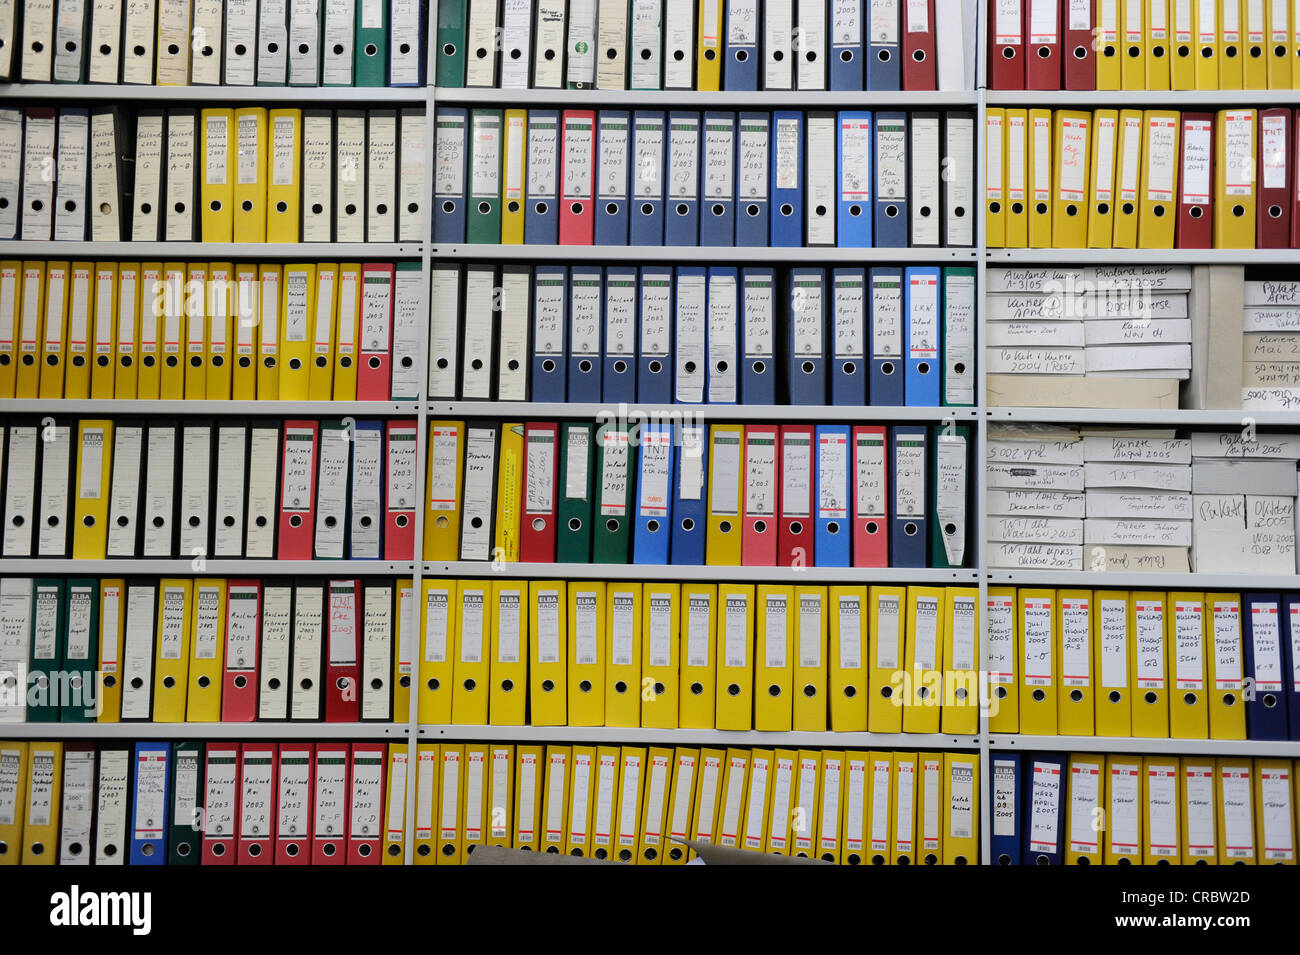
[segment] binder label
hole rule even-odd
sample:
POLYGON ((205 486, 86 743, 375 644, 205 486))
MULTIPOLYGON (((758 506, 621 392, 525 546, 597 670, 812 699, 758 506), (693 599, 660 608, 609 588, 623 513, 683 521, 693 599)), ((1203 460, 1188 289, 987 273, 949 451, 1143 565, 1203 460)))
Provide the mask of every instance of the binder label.
POLYGON ((456 840, 459 811, 460 779, 460 762, 462 753, 457 750, 444 750, 442 780, 440 838, 445 841, 456 840))
MULTIPOLYGON (((669 835, 684 839, 689 837, 691 803, 692 799, 695 762, 695 757, 679 753, 676 760, 675 782, 669 824, 669 835)), ((605 820, 607 813, 602 803, 600 818, 605 820)))
POLYGON ((1255 604, 1251 609, 1251 634, 1253 639, 1254 663, 1254 685, 1257 692, 1281 692, 1283 686, 1278 611, 1277 604, 1255 604))
POLYGON ((724 630, 723 646, 725 666, 729 668, 746 668, 748 664, 748 653, 750 624, 748 610, 748 598, 743 594, 728 594, 725 599, 724 630))
POLYGON ((669 501, 669 469, 672 435, 668 430, 643 430, 641 437, 641 462, 639 514, 644 517, 664 518, 668 515, 669 501))
POLYGON ((841 770, 841 760, 826 754, 823 766, 823 781, 821 815, 821 828, 818 847, 819 852, 826 851, 837 852, 840 814, 841 770))
POLYGON ((164 587, 161 627, 159 634, 158 655, 160 660, 181 660, 184 647, 186 620, 186 600, 189 586, 184 587, 164 587))
POLYGON ((1255 114, 1254 110, 1229 111, 1224 116, 1225 194, 1231 196, 1249 196, 1253 193, 1255 168, 1254 155, 1254 138, 1255 114))
POLYGON ((990 596, 987 603, 986 642, 986 657, 990 682, 996 684, 1015 684, 1014 640, 1015 614, 1014 604, 1008 598, 990 596))
POLYGON ((730 201, 733 197, 733 145, 734 127, 730 118, 710 115, 705 122, 704 159, 703 177, 704 181, 704 199, 730 201))
POLYGON ((1118 855, 1140 855, 1139 835, 1140 817, 1139 799, 1141 783, 1140 767, 1134 764, 1125 763, 1111 766, 1109 823, 1111 828, 1111 850, 1118 855))
POLYGON ((1023 679, 1026 686, 1036 686, 1051 687, 1053 678, 1052 649, 1052 600, 1048 598, 1036 598, 1024 597, 1022 603, 1023 625, 1023 679))
POLYGON ((648 619, 648 662, 651 667, 672 667, 672 642, 673 638, 672 615, 672 597, 665 593, 651 593, 648 599, 649 614, 648 619))
POLYGON ((599 161, 600 173, 597 194, 603 199, 625 199, 627 195, 628 123, 625 117, 615 117, 602 114, 599 130, 599 161))
POLYGON ((925 436, 912 437, 897 436, 895 440, 895 512, 897 517, 923 516, 925 512, 925 436))
POLYGON ((1056 765, 1039 763, 1035 760, 1033 767, 1030 809, 1030 852, 1052 854, 1056 852, 1061 788, 1060 768, 1056 765))
POLYGON ((1163 601, 1139 601, 1135 602, 1135 628, 1137 671, 1137 688, 1162 690, 1165 686, 1164 630, 1163 601))
POLYGON ((339 751, 318 752, 316 763, 314 831, 317 839, 341 837, 344 833, 343 823, 346 800, 347 759, 345 746, 339 751))
POLYGON ((841 433, 819 434, 818 441, 818 518, 826 520, 843 519, 847 517, 847 461, 848 447, 847 436, 841 433))
POLYGON ((768 121, 765 116, 742 115, 739 126, 739 137, 737 154, 738 196, 747 200, 766 200, 768 187, 768 156, 769 150, 768 121))
POLYGON ((601 311, 601 280, 600 269, 596 268, 593 273, 580 274, 576 268, 570 282, 570 314, 571 318, 570 341, 571 354, 599 356, 601 341, 600 327, 601 311))
POLYGON ((565 201, 591 199, 593 151, 592 120, 566 116, 564 122, 563 193, 565 201))
POLYGON ((700 500, 703 492, 704 482, 703 452, 704 444, 704 431, 703 427, 683 426, 680 432, 680 467, 678 497, 682 500, 700 500))
MULTIPOLYGON (((898 13, 896 0, 873 0, 870 5, 869 20, 869 37, 872 42, 881 45, 890 45, 898 43, 898 13)), ((851 31, 849 39, 856 37, 858 31, 857 14, 859 3, 848 0, 835 0, 832 12, 833 23, 844 23, 846 29, 851 31)))
POLYGON ((351 666, 357 663, 356 636, 356 598, 355 585, 350 582, 332 581, 329 588, 329 662, 331 666, 351 666))
POLYGON ((447 659, 446 650, 447 646, 448 626, 449 590, 430 589, 426 593, 425 634, 425 661, 432 663, 445 663, 447 659))
POLYGON ((872 291, 872 356, 874 360, 889 359, 900 359, 902 355, 902 295, 901 284, 897 275, 873 275, 871 279, 872 291))
MULTIPOLYGON (((464 151, 465 117, 440 112, 436 121, 435 174, 435 193, 440 197, 459 198, 463 196, 465 166, 464 151)), ((544 160, 540 152, 531 155, 530 175, 536 175, 538 164, 544 160)), ((534 139, 539 134, 535 125, 533 129, 534 139)), ((534 192, 531 180, 528 191, 534 192)))
MULTIPOLYGON (((1215 690, 1240 690, 1242 686, 1243 665, 1240 632, 1239 608, 1236 601, 1215 601, 1213 611, 1215 667, 1215 690)), ((1293 616, 1292 634, 1300 633, 1300 621, 1293 616)))
POLYGON ((611 656, 611 666, 632 666, 635 662, 633 644, 636 624, 635 615, 635 597, 629 592, 613 594, 611 618, 609 624, 612 629, 611 656))
POLYGON ((765 666, 770 669, 785 669, 787 661, 788 624, 786 595, 780 593, 770 593, 766 596, 764 611, 764 654, 765 666))
POLYGON ((673 201, 687 201, 696 200, 699 178, 698 118, 674 114, 670 119, 668 173, 669 199, 673 201))
POLYGON ((1185 781, 1185 808, 1187 819, 1187 852, 1194 857, 1212 857, 1216 851, 1215 828, 1215 812, 1213 766, 1209 764, 1201 767, 1187 766, 1184 771, 1185 781))
POLYGON ((640 770, 642 757, 638 755, 623 755, 623 769, 622 796, 618 822, 618 844, 623 847, 636 847, 638 820, 637 818, 638 796, 641 790, 640 770))
POLYGON ((839 667, 842 670, 856 670, 862 667, 862 640, 860 600, 856 597, 842 596, 839 598, 838 615, 839 667))
POLYGON ((820 277, 794 279, 791 298, 792 346, 793 355, 802 357, 823 355, 824 288, 820 277))
POLYGON ((759 437, 751 435, 746 438, 746 467, 745 512, 747 517, 773 517, 775 512, 776 466, 776 438, 767 436, 759 437))
POLYGON ((1204 686, 1202 605, 1200 601, 1188 601, 1176 600, 1175 605, 1175 688, 1201 690, 1204 686))
MULTIPOLYGON (((60 587, 43 587, 36 588, 35 609, 35 620, 32 637, 32 657, 37 660, 52 660, 57 656, 59 637, 59 609, 60 587)), ((47 675, 50 682, 48 687, 52 701, 57 699, 53 675, 47 675)))
POLYGON ((1072 851, 1092 854, 1098 851, 1098 832, 1093 828, 1094 812, 1099 806, 1100 775, 1101 769, 1098 764, 1078 763, 1070 766, 1070 847, 1072 851))
POLYGON ((783 118, 776 119, 776 144, 775 148, 776 182, 775 189, 780 190, 793 190, 801 188, 799 163, 801 131, 799 118, 783 118))
POLYGON ((878 199, 890 202, 904 202, 907 196, 907 128, 905 119, 887 119, 878 117, 876 128, 876 194, 878 199))
POLYGON ((1092 32, 1092 0, 1069 0, 1068 9, 1068 31, 1085 31, 1092 32))
MULTIPOLYGON (((156 750, 145 750, 136 754, 134 816, 135 821, 134 834, 135 840, 156 840, 163 838, 163 822, 165 815, 165 793, 167 781, 167 753, 156 750)), ((50 770, 52 775, 52 757, 38 753, 34 758, 33 777, 31 782, 33 789, 32 812, 29 812, 29 825, 48 825, 49 801, 40 807, 45 818, 39 821, 36 815, 36 789, 38 782, 36 771, 41 761, 48 758, 51 762, 50 770)), ((48 801, 48 791, 45 795, 48 801)))
POLYGON ((709 497, 710 514, 719 517, 734 517, 739 515, 740 447, 743 437, 743 432, 715 432, 712 436, 712 453, 711 457, 712 475, 709 497))
POLYGON ((243 759, 242 790, 240 804, 240 839, 267 840, 271 835, 269 822, 274 756, 260 751, 254 751, 254 755, 244 754, 243 759))
MULTIPOLYGON (((535 116, 530 114, 528 133, 529 147, 527 153, 528 164, 527 193, 532 196, 546 197, 554 195, 556 191, 557 169, 557 124, 553 116, 535 116)), ((461 189, 449 191, 449 195, 460 195, 461 189)))
POLYGON ((1065 687, 1087 687, 1090 683, 1091 658, 1089 645, 1090 625, 1090 604, 1087 598, 1063 598, 1061 604, 1062 665, 1061 680, 1065 687))
POLYGON ((636 200, 652 200, 662 198, 663 136, 663 120, 659 118, 644 117, 638 116, 635 120, 635 165, 633 177, 633 194, 636 200))
POLYGON ((577 592, 575 596, 574 638, 575 644, 575 662, 579 665, 596 665, 599 660, 598 596, 596 592, 577 592))
POLYGON ((1224 838, 1226 853, 1229 858, 1252 858, 1255 852, 1252 813, 1251 772, 1248 763, 1246 767, 1236 766, 1225 767, 1220 771, 1221 781, 1221 793, 1224 817, 1224 838))
POLYGON ((626 431, 606 431, 602 436, 602 467, 601 482, 600 517, 623 517, 626 513, 629 488, 628 462, 629 456, 629 437, 626 431))
POLYGON ((902 630, 902 599, 900 595, 891 594, 887 595, 881 594, 876 601, 876 657, 875 668, 882 670, 897 670, 900 665, 900 638, 902 630))
POLYGON ((537 635, 538 663, 560 663, 560 639, 559 598, 557 590, 540 590, 537 595, 537 609, 538 631, 537 635))
POLYGON ((351 835, 372 838, 379 836, 381 803, 380 795, 383 785, 383 761, 380 755, 354 755, 350 829, 351 835))
POLYGON ((1289 775, 1286 769, 1260 767, 1260 803, 1259 810, 1263 823, 1263 852, 1265 861, 1288 860, 1294 858, 1294 846, 1289 775))
POLYGON ((227 116, 218 114, 209 114, 205 120, 205 141, 204 146, 206 155, 205 176, 205 185, 227 185, 227 172, 226 168, 228 148, 227 141, 227 116))
POLYGON ((1176 766, 1155 766, 1148 769, 1147 791, 1149 828, 1148 833, 1148 848, 1154 856, 1175 856, 1179 850, 1177 791, 1177 770, 1176 766))
MULTIPOLYGON (((529 431, 526 435, 526 454, 525 463, 526 485, 524 493, 524 510, 526 515, 550 515, 554 505, 554 492, 553 479, 555 471, 555 433, 551 431, 529 431)), ((454 490, 449 498, 450 502, 447 509, 455 508, 454 490)), ((455 480, 455 471, 451 470, 451 481, 455 480)))
POLYGON ((77 661, 90 660, 91 620, 93 609, 94 592, 93 588, 69 585, 69 611, 66 662, 70 665, 77 661))
POLYGON ((753 753, 749 784, 749 794, 747 806, 744 841, 745 848, 763 851, 763 833, 767 816, 765 803, 767 795, 770 760, 753 753))
POLYGON ((949 665, 952 670, 966 671, 975 669, 976 625, 976 605, 974 597, 952 596, 952 658, 949 665))
POLYGON ((460 663, 482 663, 483 658, 484 590, 462 590, 460 597, 460 663))
POLYGON ((993 770, 993 837, 1012 837, 1016 835, 1016 812, 1017 800, 1015 770, 1015 764, 1009 761, 995 760, 993 770))

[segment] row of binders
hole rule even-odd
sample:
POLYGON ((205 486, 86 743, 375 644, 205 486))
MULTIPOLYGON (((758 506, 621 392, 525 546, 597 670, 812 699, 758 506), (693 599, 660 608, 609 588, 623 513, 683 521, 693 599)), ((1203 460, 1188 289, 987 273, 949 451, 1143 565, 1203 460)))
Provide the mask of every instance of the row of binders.
POLYGON ((1241 108, 1202 113, 1162 109, 1099 109, 1095 111, 990 108, 986 120, 986 227, 989 247, 1159 249, 1188 248, 1290 248, 1300 245, 1300 222, 1294 190, 1295 124, 1293 110, 1241 108))
POLYGON ((66 424, 45 421, 0 427, 0 445, 6 444, 2 556, 83 559, 132 558, 367 559, 412 560, 415 548, 417 449, 416 420, 300 420, 208 423, 91 419, 66 424))
POLYGON ((988 16, 988 87, 1003 90, 1235 90, 1294 89, 1300 86, 1300 24, 1294 17, 1291 0, 1092 0, 1064 3, 1058 0, 990 0, 988 16))
POLYGON ((821 0, 765 0, 761 10, 758 0, 631 0, 585 0, 567 7, 562 0, 506 0, 498 13, 498 0, 450 0, 438 10, 436 83, 439 88, 476 87, 625 90, 694 89, 701 91, 738 90, 974 90, 974 37, 978 14, 973 0, 955 4, 941 0, 878 0, 866 11, 856 4, 828 4, 821 0), (940 29, 936 14, 942 14, 946 25, 940 29))
MULTIPOLYGON (((683 864, 696 854, 680 840, 847 865, 874 864, 974 865, 979 859, 979 754, 754 749, 422 743, 416 749, 412 855, 416 865, 462 865, 478 846, 491 845, 642 865, 683 864)), ((142 742, 132 745, 0 742, 0 851, 0 864, 200 865, 403 864, 407 831, 408 748, 404 743, 142 742)))
POLYGON ((26 106, 0 110, 0 153, 9 158, 0 170, 0 239, 93 241, 316 242, 415 242, 422 238, 427 123, 423 109, 322 110, 270 109, 260 106, 202 109, 26 106))
POLYGON ((403 864, 408 754, 406 744, 327 742, 138 742, 133 744, 0 741, 0 865, 372 865, 403 864))
POLYGON ((613 581, 425 580, 417 597, 410 580, 90 579, 0 579, 0 673, 5 676, 0 722, 93 722, 404 721, 411 703, 412 652, 419 648, 414 674, 419 722, 428 725, 591 726, 786 731, 976 734, 979 714, 976 678, 977 592, 974 588, 645 583, 613 581))
POLYGON ((1053 590, 994 586, 989 588, 986 639, 990 689, 989 732, 1045 735, 1244 740, 1300 739, 1300 611, 1300 595, 1288 593, 1218 593, 1069 589, 1053 590))
POLYGON ((795 268, 646 265, 459 265, 440 263, 433 266, 429 396, 443 399, 570 402, 941 406, 974 404, 975 371, 975 268, 966 267, 795 268))
POLYGON ((965 567, 973 482, 969 477, 970 432, 966 426, 807 424, 704 424, 691 419, 611 420, 596 423, 431 421, 423 555, 426 561, 501 561, 583 563, 851 567, 965 567))
POLYGON ((969 112, 800 111, 746 112, 625 110, 437 108, 434 241, 447 243, 691 246, 971 247, 974 243, 974 115, 969 112))
POLYGON ((0 398, 276 400, 365 400, 416 399, 420 388, 419 344, 426 320, 422 309, 423 275, 419 263, 243 263, 0 261, 0 398))
POLYGON ((358 0, 334 5, 316 0, 289 3, 264 0, 151 0, 147 3, 58 1, 24 0, 9 5, 0 24, 0 78, 7 81, 178 86, 419 86, 425 74, 425 4, 418 0, 358 0))
POLYGON ((1300 788, 1292 760, 1231 757, 1029 753, 992 755, 993 821, 991 849, 994 865, 1295 865, 1300 788))
POLYGON ((410 662, 404 634, 399 640, 398 612, 411 610, 411 582, 344 579, 264 583, 248 579, 92 579, 0 578, 0 723, 197 722, 276 720, 343 722, 405 720, 409 711, 410 662))

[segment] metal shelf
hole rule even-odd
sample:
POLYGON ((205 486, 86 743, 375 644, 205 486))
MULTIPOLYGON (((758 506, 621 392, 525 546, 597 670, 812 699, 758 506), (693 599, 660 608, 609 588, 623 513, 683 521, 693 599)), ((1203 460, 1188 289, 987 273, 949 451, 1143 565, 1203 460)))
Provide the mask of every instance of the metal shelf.
POLYGON ((47 414, 110 415, 116 417, 126 415, 182 415, 284 417, 296 416, 327 417, 353 416, 362 417, 415 416, 419 409, 418 402, 296 401, 224 400, 155 400, 13 399, 0 400, 0 412, 15 414, 47 414))
POLYGON ((1090 424, 1128 423, 1151 424, 1192 427, 1196 426, 1240 428, 1244 418, 1251 418, 1258 426, 1282 426, 1295 427, 1300 421, 1300 415, 1292 412, 1228 410, 1162 409, 1095 409, 1016 407, 985 407, 986 416, 992 422, 1012 421, 1029 422, 1090 424))
POLYGON ((777 90, 750 91, 547 89, 458 88, 436 87, 434 93, 436 103, 513 106, 620 107, 645 106, 705 109, 746 108, 767 110, 788 108, 813 109, 838 107, 907 109, 941 107, 976 107, 979 91, 879 91, 777 90))
POLYGON ((1245 591, 1295 589, 1300 586, 1300 575, 1264 575, 1245 573, 1239 575, 1199 573, 1087 572, 1003 569, 995 568, 987 570, 989 582, 994 585, 1043 586, 1100 588, 1116 588, 1128 590, 1165 589, 1245 591))
POLYGON ((623 743, 649 745, 714 745, 719 746, 856 748, 938 750, 977 749, 981 743, 978 737, 940 734, 877 734, 861 732, 752 731, 734 731, 710 729, 549 726, 518 726, 434 724, 419 724, 420 739, 510 741, 577 743, 623 743))
POLYGON ((180 260, 200 258, 221 260, 274 259, 354 259, 369 261, 399 258, 418 258, 424 253, 421 242, 393 243, 341 243, 337 242, 291 243, 136 242, 132 241, 113 242, 12 240, 0 242, 0 255, 13 258, 48 259, 93 258, 180 260))
POLYGON ((1101 106, 1114 105, 1126 108, 1167 106, 1178 108, 1190 108, 1197 105, 1224 107, 1255 107, 1300 105, 1300 90, 1186 90, 1152 91, 1142 90, 1046 91, 985 90, 984 97, 987 106, 1040 107, 1068 107, 1091 110, 1101 106))
POLYGON ((1014 249, 992 248, 985 253, 990 267, 1020 265, 1065 265, 1083 267, 1099 265, 1295 265, 1300 264, 1300 249, 1079 249, 1014 249))
POLYGON ((1269 757, 1300 758, 1300 741, 1241 741, 1223 740, 1069 736, 992 735, 989 739, 989 749, 995 751, 1038 751, 1090 753, 1179 754, 1242 757, 1269 757))
POLYGON ((371 576, 410 576, 414 569, 414 563, 373 560, 299 560, 207 559, 197 570, 192 559, 121 559, 89 560, 0 558, 0 574, 8 576, 43 576, 58 575, 81 576, 247 576, 252 577, 296 575, 326 577, 371 576))
POLYGON ((720 404, 643 404, 554 402, 433 401, 425 404, 429 414, 438 416, 511 418, 593 418, 606 420, 658 422, 707 418, 720 421, 752 421, 797 420, 873 422, 880 421, 941 421, 947 419, 973 420, 979 416, 973 407, 941 407, 770 405, 720 404))
POLYGON ((699 578, 703 573, 709 580, 747 583, 832 584, 961 584, 972 587, 978 585, 979 573, 973 569, 946 569, 797 567, 556 563, 493 563, 486 561, 426 562, 423 566, 423 577, 499 577, 513 579, 561 579, 675 581, 699 578))
POLYGON ((817 266, 824 263, 862 264, 877 263, 902 263, 975 264, 978 255, 974 248, 912 248, 760 247, 513 245, 485 244, 435 244, 431 251, 435 260, 506 260, 619 261, 693 263, 790 262, 817 266))
POLYGON ((427 89, 423 87, 362 87, 176 86, 109 84, 86 84, 0 83, 0 99, 15 101, 62 101, 123 102, 230 103, 281 104, 288 106, 329 106, 347 104, 422 104, 426 102, 427 89))
POLYGON ((0 736, 16 739, 55 740, 98 739, 152 740, 193 739, 201 740, 288 739, 296 740, 337 739, 381 740, 408 737, 409 728, 406 722, 333 723, 305 722, 220 722, 208 723, 194 722, 172 723, 138 722, 86 723, 0 723, 0 736))

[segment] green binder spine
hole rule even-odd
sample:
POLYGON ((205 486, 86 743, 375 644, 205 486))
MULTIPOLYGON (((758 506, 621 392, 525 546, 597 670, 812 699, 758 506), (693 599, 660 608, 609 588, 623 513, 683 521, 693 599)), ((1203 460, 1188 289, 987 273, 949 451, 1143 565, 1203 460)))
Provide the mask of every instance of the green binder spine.
POLYGON ((168 844, 168 865, 200 865, 204 791, 204 743, 192 742, 176 742, 173 748, 171 791, 173 803, 168 844))
POLYGON ((99 588, 97 579, 78 578, 67 581, 67 625, 64 631, 63 666, 66 674, 65 695, 60 712, 61 721, 67 723, 88 723, 97 721, 100 700, 96 699, 99 633, 99 588))
POLYGON ((354 44, 354 85, 358 87, 386 87, 388 78, 388 40, 389 6, 388 0, 359 0, 358 5, 354 44))
POLYGON ((463 88, 465 81, 465 52, 467 28, 467 9, 466 0, 441 0, 438 4, 437 27, 437 56, 435 74, 435 86, 449 88, 463 88))
POLYGON ((629 559, 632 517, 631 510, 631 449, 628 429, 605 425, 597 433, 597 485, 594 511, 593 548, 593 563, 627 564, 629 559))
POLYGON ((594 425, 585 423, 562 423, 560 438, 560 484, 557 511, 557 563, 588 563, 591 559, 592 534, 594 425))
POLYGON ((26 713, 28 722, 59 722, 60 697, 66 684, 62 672, 63 635, 66 631, 67 601, 65 582, 60 579, 37 578, 35 582, 27 689, 28 696, 26 713))
POLYGON ((971 478, 971 446, 969 425, 946 424, 937 427, 930 455, 929 498, 928 505, 930 536, 929 548, 931 566, 939 569, 969 567, 974 549, 969 518, 973 511, 973 482, 971 478))

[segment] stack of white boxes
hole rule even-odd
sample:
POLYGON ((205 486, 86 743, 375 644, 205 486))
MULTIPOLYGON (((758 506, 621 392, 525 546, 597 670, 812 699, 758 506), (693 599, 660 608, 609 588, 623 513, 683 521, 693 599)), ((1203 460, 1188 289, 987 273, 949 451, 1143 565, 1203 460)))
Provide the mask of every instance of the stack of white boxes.
POLYGON ((1084 449, 1077 429, 1027 424, 1023 425, 990 425, 987 446, 988 563, 991 567, 1050 570, 1081 570, 1083 566, 1084 504, 1084 449))
POLYGON ((1088 567, 1095 570, 1145 572, 1186 572, 1190 569, 1188 551, 1192 543, 1192 505, 1191 440, 1174 438, 1174 431, 1110 431, 1096 429, 1084 431, 1083 443, 1085 503, 1084 541, 1088 567))
POLYGON ((1244 286, 1242 393, 1242 408, 1255 410, 1281 410, 1300 409, 1300 281, 1245 281, 1244 286))
POLYGON ((1228 431, 1224 433, 1195 433, 1192 438, 1192 467, 1194 564, 1196 572, 1234 574, 1289 574, 1297 572, 1297 463, 1300 459, 1300 435, 1261 435, 1228 431))
POLYGON ((991 404, 1009 405, 1118 406, 1165 407, 1170 394, 1177 407, 1178 382, 1190 374, 1192 331, 1188 298, 1192 282, 1190 266, 1112 267, 988 269, 987 360, 991 404))

